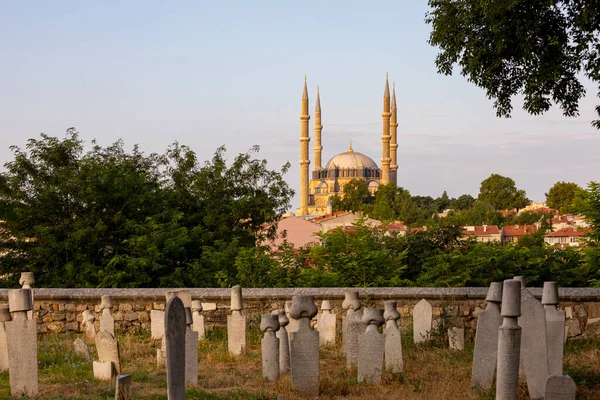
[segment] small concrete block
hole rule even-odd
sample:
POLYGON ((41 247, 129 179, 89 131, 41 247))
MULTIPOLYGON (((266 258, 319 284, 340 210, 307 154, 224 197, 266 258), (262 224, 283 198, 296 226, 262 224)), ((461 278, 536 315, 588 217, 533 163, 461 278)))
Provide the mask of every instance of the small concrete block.
POLYGON ((565 307, 564 310, 566 314, 566 319, 572 319, 573 317, 573 311, 572 307, 568 306, 569 307, 565 307))
POLYGON ((214 311, 218 308, 217 307, 216 303, 204 303, 203 301, 202 305, 203 307, 203 311, 214 311))
POLYGON ((164 335, 164 311, 155 310, 151 310, 150 314, 151 322, 151 335, 152 339, 161 339, 164 335))
POLYGON ((100 362, 94 361, 93 364, 93 374, 95 379, 104 380, 111 380, 113 376, 113 366, 112 362, 108 361, 104 362, 100 362))

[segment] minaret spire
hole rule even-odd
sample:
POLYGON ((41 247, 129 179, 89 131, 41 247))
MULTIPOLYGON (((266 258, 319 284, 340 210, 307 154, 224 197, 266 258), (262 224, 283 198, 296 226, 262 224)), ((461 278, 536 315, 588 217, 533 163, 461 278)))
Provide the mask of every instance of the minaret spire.
POLYGON ((314 129, 315 137, 314 156, 315 160, 314 169, 316 172, 322 168, 321 161, 322 146, 321 141, 321 134, 322 130, 321 117, 320 92, 319 86, 317 86, 317 94, 315 110, 315 120, 314 129))
POLYGON ((390 118, 391 114, 390 109, 390 95, 388 77, 387 71, 386 74, 386 79, 383 100, 383 110, 382 115, 383 123, 382 142, 381 177, 380 184, 388 184, 390 181, 390 138, 391 140, 390 131, 390 118))
POLYGON ((301 122, 300 151, 300 206, 297 211, 298 216, 308 215, 309 193, 309 165, 310 163, 308 150, 310 141, 308 123, 310 118, 309 111, 309 106, 307 84, 305 75, 304 80, 304 84, 301 107, 301 114, 300 118, 301 122))
POLYGON ((390 163, 390 181, 397 184, 397 172, 398 168, 397 161, 397 150, 398 146, 397 141, 397 129, 398 125, 397 120, 397 108, 396 104, 395 83, 393 83, 392 90, 391 104, 390 125, 390 163))

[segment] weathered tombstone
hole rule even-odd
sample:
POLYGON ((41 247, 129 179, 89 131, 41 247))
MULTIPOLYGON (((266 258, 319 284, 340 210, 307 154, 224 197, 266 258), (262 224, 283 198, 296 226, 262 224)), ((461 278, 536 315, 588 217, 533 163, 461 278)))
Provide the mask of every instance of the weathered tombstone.
POLYGON ((278 321, 281 328, 276 332, 276 336, 279 340, 279 364, 280 374, 286 374, 290 372, 290 352, 288 332, 287 333, 286 327, 289 322, 289 320, 286 314, 285 309, 279 309, 272 313, 278 315, 278 321))
POLYGON ((113 301, 112 296, 101 296, 101 307, 102 313, 100 317, 100 331, 106 331, 110 333, 110 334, 114 336, 114 318, 112 314, 113 301))
POLYGON ((242 288, 239 286, 234 286, 231 290, 231 315, 227 316, 228 349, 228 351, 237 356, 245 353, 246 349, 246 316, 242 314, 243 305, 242 296, 242 288))
POLYGON ((461 351, 464 350, 464 341, 465 343, 464 334, 464 328, 452 327, 454 328, 448 329, 449 344, 449 348, 453 350, 457 350, 461 351))
POLYGON ((414 343, 416 344, 424 342, 429 340, 432 327, 432 322, 433 312, 432 307, 430 303, 424 299, 421 299, 415 306, 413 310, 413 327, 414 343))
POLYGON ((363 312, 361 308, 361 303, 359 297, 359 292, 356 290, 353 290, 344 292, 345 298, 342 304, 342 308, 348 311, 342 322, 342 352, 346 355, 347 365, 352 366, 357 364, 358 354, 358 336, 364 332, 365 326, 362 321, 363 312))
POLYGON ((95 340, 96 334, 97 334, 96 329, 94 324, 95 322, 95 316, 93 312, 89 310, 85 310, 82 314, 82 325, 84 332, 84 336, 86 340, 91 341, 95 340))
POLYGON ((521 328, 518 324, 518 318, 521 314, 521 285, 520 281, 514 280, 505 280, 503 284, 501 316, 503 317, 503 322, 499 329, 498 336, 497 371, 496 396, 496 400, 517 400, 520 360, 521 328))
POLYGON ((133 398, 131 391, 131 385, 132 377, 129 373, 124 375, 118 375, 116 378, 115 396, 115 400, 132 400, 133 398))
POLYGON ((151 328, 151 335, 152 339, 162 339, 164 335, 164 311, 156 310, 150 310, 151 328))
POLYGON ((301 396, 318 396, 319 390, 319 334, 311 328, 310 323, 311 319, 316 315, 318 311, 314 301, 314 296, 293 295, 293 303, 290 309, 290 314, 294 319, 298 320, 298 327, 297 331, 289 333, 290 346, 291 350, 291 369, 292 387, 299 391, 301 396))
POLYGON ((90 351, 88 346, 81 338, 77 338, 72 344, 72 348, 75 355, 79 357, 83 358, 87 361, 92 361, 92 359, 90 351))
POLYGON ((11 320, 11 315, 9 310, 9 306, 0 306, 0 371, 4 371, 9 369, 8 352, 8 347, 7 336, 6 332, 5 323, 11 320))
MULTIPOLYGON (((112 334, 107 331, 103 330, 96 335, 96 348, 97 350, 99 363, 111 363, 113 370, 110 379, 115 376, 121 373, 121 369, 118 342, 112 334)), ((105 367, 101 367, 103 372, 105 367)))
POLYGON ((260 328, 264 332, 264 336, 261 340, 262 366, 263 370, 263 378, 268 381, 276 381, 279 377, 280 372, 279 361, 279 340, 276 336, 276 333, 280 328, 278 315, 268 314, 262 314, 260 328))
MULTIPOLYGON (((523 367, 526 378, 528 390, 532 399, 543 399, 544 395, 544 389, 546 380, 549 375, 548 366, 548 352, 546 330, 546 318, 544 308, 528 289, 522 287, 521 292, 521 315, 518 322, 522 330, 521 341, 521 355, 523 367)), ((520 282, 523 282, 522 277, 518 277, 520 282)))
POLYGON ((168 400, 180 400, 185 399, 185 350, 186 327, 186 314, 183 302, 179 297, 173 296, 168 302, 165 309, 165 333, 166 355, 167 384, 168 400))
POLYGON ((38 394, 38 369, 37 346, 37 325, 35 320, 27 318, 28 312, 34 308, 31 302, 32 297, 29 289, 17 289, 8 291, 9 310, 12 315, 12 320, 5 322, 6 333, 8 345, 9 374, 11 395, 18 398, 22 395, 33 397, 38 394))
POLYGON ((156 353, 157 367, 164 367, 166 364, 166 341, 164 335, 161 341, 161 347, 158 349, 156 349, 156 353))
POLYGON ((403 372, 403 365, 402 342, 401 332, 397 322, 400 318, 400 314, 397 310, 397 302, 394 300, 389 300, 384 303, 385 310, 383 316, 386 323, 384 330, 385 338, 385 365, 388 370, 394 373, 399 373, 403 372))
POLYGON ((108 362, 99 362, 93 361, 93 375, 95 379, 102 380, 111 380, 114 375, 114 368, 112 362, 106 361, 108 362))
POLYGON ((189 307, 185 307, 186 319, 185 353, 185 381, 186 385, 198 385, 198 333, 192 330, 193 319, 191 310, 189 307))
MULTIPOLYGON (((33 285, 35 284, 34 273, 32 272, 21 272, 19 283, 22 285, 22 289, 30 289, 31 297, 31 301, 32 307, 34 304, 34 294, 33 285)), ((27 319, 33 319, 33 309, 27 312, 27 319)))
POLYGON ((201 313, 203 309, 202 302, 199 300, 193 300, 191 308, 192 312, 193 321, 192 328, 194 331, 198 333, 198 340, 204 339, 206 335, 205 318, 201 313))
POLYGON ((473 358, 471 386, 489 390, 492 388, 497 363, 498 337, 499 328, 502 324, 503 319, 500 313, 500 304, 502 301, 502 282, 491 282, 486 298, 487 304, 486 310, 480 312, 478 318, 473 358))
POLYGON ((287 331, 288 333, 295 332, 297 329, 298 321, 291 317, 290 313, 290 309, 292 305, 292 301, 286 301, 284 305, 284 309, 288 318, 289 323, 287 327, 287 331))
POLYGON ((563 374, 563 358, 564 350, 565 326, 566 314, 564 310, 558 310, 557 305, 559 304, 558 287, 556 282, 544 282, 542 298, 542 304, 544 308, 546 321, 548 365, 549 374, 560 376, 563 374))
POLYGON ((570 376, 566 375, 550 375, 547 379, 545 385, 545 395, 544 400, 576 400, 576 385, 574 381, 570 376))
POLYGON ((336 334, 336 314, 332 314, 332 306, 330 300, 324 300, 321 305, 322 313, 317 315, 317 326, 318 328, 320 345, 335 344, 336 334))
POLYGON ((384 324, 383 310, 374 308, 365 308, 363 313, 362 322, 366 327, 365 332, 360 334, 358 340, 358 382, 370 385, 380 384, 384 362, 385 340, 385 336, 379 332, 378 327, 384 324))

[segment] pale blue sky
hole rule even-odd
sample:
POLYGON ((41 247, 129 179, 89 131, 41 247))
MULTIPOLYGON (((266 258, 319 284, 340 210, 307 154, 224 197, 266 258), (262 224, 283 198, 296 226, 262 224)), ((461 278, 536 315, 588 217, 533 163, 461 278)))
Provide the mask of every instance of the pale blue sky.
POLYGON ((287 2, 273 1, 181 2, 137 1, 70 2, 15 1, 3 0, 0 9, 0 164, 11 159, 10 144, 21 145, 41 132, 62 137, 68 127, 75 126, 86 141, 95 138, 104 146, 122 137, 129 148, 137 142, 145 152, 163 152, 174 140, 191 146, 202 160, 210 158, 217 146, 226 145, 230 158, 258 143, 273 169, 290 160, 292 167, 285 180, 297 191, 302 77, 307 73, 312 111, 317 85, 321 85, 324 159, 346 150, 351 139, 355 148, 381 163, 381 110, 385 71, 396 82, 399 120, 399 184, 415 194, 438 196, 445 189, 452 197, 465 193, 477 194, 480 182, 493 172, 511 176, 534 200, 543 201, 545 191, 559 179, 583 184, 600 178, 600 133, 590 126, 594 105, 599 102, 593 85, 586 83, 589 95, 581 104, 581 118, 563 118, 558 109, 538 118, 520 112, 521 102, 517 99, 513 119, 498 119, 484 92, 467 82, 457 71, 453 77, 437 75, 434 64, 436 50, 426 43, 430 29, 424 22, 427 1, 321 1, 287 2))

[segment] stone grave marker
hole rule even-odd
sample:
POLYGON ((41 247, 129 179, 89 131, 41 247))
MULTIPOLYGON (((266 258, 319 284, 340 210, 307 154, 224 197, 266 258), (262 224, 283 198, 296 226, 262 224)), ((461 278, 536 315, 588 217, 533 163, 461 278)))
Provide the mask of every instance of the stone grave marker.
POLYGON ((242 298, 242 288, 239 286, 234 286, 231 290, 231 315, 227 315, 228 348, 230 353, 237 356, 245 353, 246 349, 246 316, 242 314, 243 305, 242 298))
POLYGON ((84 338, 89 341, 94 341, 97 333, 94 323, 95 323, 95 316, 93 312, 89 310, 85 310, 82 314, 82 328, 84 332, 84 338))
POLYGON ((521 314, 521 282, 517 280, 505 280, 503 284, 501 316, 503 317, 503 321, 498 333, 497 372, 496 395, 496 400, 516 400, 518 392, 519 382, 520 352, 521 340, 521 328, 518 324, 518 318, 521 314))
POLYGON ((152 339, 162 339, 164 335, 164 311, 156 310, 150 310, 151 326, 151 335, 152 339))
MULTIPOLYGON (((21 272, 19 283, 20 284, 22 285, 22 289, 30 289, 31 297, 31 303, 33 306, 34 302, 34 294, 33 285, 35 284, 34 273, 32 272, 21 272)), ((33 319, 33 309, 29 311, 28 310, 27 318, 29 319, 33 319)))
POLYGON ((330 300, 323 300, 321 305, 322 313, 317 315, 317 326, 318 328, 320 345, 331 345, 335 344, 336 334, 336 314, 332 313, 332 306, 330 300))
POLYGON ((198 333, 192 330, 193 318, 191 308, 185 307, 186 318, 185 349, 185 381, 186 385, 198 385, 198 333))
POLYGON ((81 338, 77 338, 72 344, 72 348, 75 355, 84 359, 87 361, 92 361, 92 359, 90 351, 88 346, 81 338))
POLYGON ((287 333, 294 332, 297 330, 298 321, 291 317, 290 313, 290 309, 292 305, 292 301, 286 301, 284 305, 284 308, 289 322, 287 328, 287 333))
POLYGON ((198 340, 204 339, 206 335, 205 318, 201 313, 203 309, 202 302, 199 300, 193 300, 191 310, 192 308, 192 314, 193 320, 192 329, 198 333, 198 340))
POLYGON ((8 352, 8 347, 7 336, 6 332, 5 323, 11 320, 12 318, 9 310, 9 306, 0 306, 0 371, 4 371, 9 369, 8 352))
POLYGON ((115 400, 134 400, 131 392, 131 387, 132 377, 129 373, 124 375, 118 375, 116 378, 115 396, 115 400))
POLYGON ((279 310, 275 310, 272 314, 278 315, 278 321, 281 328, 276 332, 276 336, 279 340, 279 364, 280 374, 286 374, 290 372, 290 349, 288 333, 286 327, 289 322, 284 308, 279 310))
POLYGON ((342 304, 342 308, 348 311, 342 322, 342 353, 346 355, 347 365, 352 366, 357 364, 358 354, 358 336, 365 331, 365 326, 362 321, 363 312, 361 307, 361 303, 359 297, 359 292, 356 290, 353 290, 344 292, 345 298, 342 304))
POLYGON ((166 355, 167 385, 168 400, 181 400, 185 399, 185 365, 186 314, 184 305, 181 299, 174 295, 168 302, 165 309, 165 333, 166 355))
POLYGON ((545 385, 545 400, 576 400, 576 385, 574 381, 570 376, 566 375, 550 375, 547 379, 545 385))
POLYGON ((156 350, 157 367, 162 367, 166 365, 166 341, 164 335, 161 341, 161 347, 157 349, 156 350))
POLYGON ((415 344, 422 343, 429 340, 432 327, 432 307, 430 303, 426 300, 422 298, 415 306, 413 310, 413 328, 414 342, 415 344))
POLYGON ((380 384, 384 362, 385 340, 385 336, 379 332, 378 327, 384 324, 383 310, 374 308, 365 308, 363 314, 362 321, 366 328, 365 332, 360 334, 358 340, 358 382, 370 385, 380 384))
POLYGON ((32 298, 30 289, 17 289, 8 291, 9 310, 12 315, 12 320, 4 322, 5 326, 8 346, 9 376, 11 395, 18 398, 22 395, 30 397, 36 397, 39 391, 38 384, 37 332, 37 325, 35 320, 27 318, 28 312, 33 309, 32 298))
POLYGON ((263 370, 263 378, 268 381, 276 381, 279 377, 280 372, 279 361, 279 340, 276 336, 276 333, 279 329, 279 316, 272 314, 262 314, 260 328, 264 332, 264 336, 261 340, 262 366, 263 370))
POLYGON ((384 330, 385 338, 385 365, 388 370, 394 373, 399 373, 403 372, 402 336, 397 321, 401 318, 400 314, 397 310, 397 302, 394 300, 389 300, 384 303, 385 310, 383 316, 386 323, 384 330))
POLYGON ((114 318, 112 314, 113 301, 112 296, 101 296, 101 307, 102 313, 100 317, 100 331, 106 331, 114 336, 114 318))
POLYGON ((289 333, 290 346, 291 350, 290 358, 291 362, 292 387, 299 392, 301 396, 318 396, 319 392, 319 334, 311 328, 310 323, 311 319, 317 314, 318 310, 314 302, 314 296, 298 295, 294 295, 292 305, 290 309, 290 314, 294 319, 298 320, 298 327, 297 331, 289 333))
MULTIPOLYGON (((96 348, 98 355, 98 363, 108 364, 112 365, 112 371, 109 379, 121 373, 121 369, 118 342, 113 335, 106 331, 101 331, 96 336, 96 348)), ((98 367, 104 375, 104 372, 107 366, 98 367)))
POLYGON ((558 310, 557 306, 559 302, 558 287, 556 282, 544 282, 542 300, 542 304, 544 308, 546 321, 547 344, 548 348, 548 366, 549 374, 560 376, 563 374, 563 357, 564 353, 565 325, 566 315, 564 310, 558 310))
POLYGON ((113 366, 111 362, 99 362, 93 361, 93 375, 95 379, 102 380, 111 380, 114 375, 114 370, 113 366))
POLYGON ((464 350, 464 328, 453 327, 450 329, 448 329, 449 345, 449 349, 456 350, 460 351, 464 350))
POLYGON ((473 358, 471 385, 473 387, 479 387, 486 390, 490 390, 493 384, 497 361, 498 339, 499 328, 502 324, 502 317, 500 313, 500 304, 502 301, 502 282, 491 282, 486 299, 487 305, 485 310, 480 312, 478 318, 473 358))

